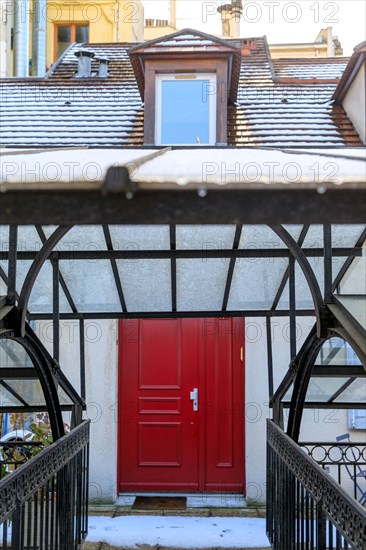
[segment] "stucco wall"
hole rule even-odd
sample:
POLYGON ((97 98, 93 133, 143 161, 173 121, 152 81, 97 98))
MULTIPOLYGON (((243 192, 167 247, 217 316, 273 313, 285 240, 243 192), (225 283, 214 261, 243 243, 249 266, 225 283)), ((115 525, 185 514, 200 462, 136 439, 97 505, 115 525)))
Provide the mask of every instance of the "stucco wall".
POLYGON ((364 145, 366 145, 366 104, 365 100, 366 96, 366 79, 365 68, 366 64, 364 63, 360 69, 356 77, 346 95, 343 101, 343 106, 359 135, 364 145))
MULTIPOLYGON (((112 502, 116 499, 117 479, 117 321, 103 320, 85 320, 85 329, 86 397, 87 409, 83 416, 91 420, 90 447, 90 484, 89 489, 90 499, 100 502, 112 502)), ((79 328, 78 321, 62 321, 60 328, 60 364, 63 371, 78 392, 80 392, 79 335, 79 328)), ((52 354, 52 321, 41 322, 37 321, 34 326, 36 332, 52 354)), ((64 421, 69 422, 70 417, 69 413, 64 413, 64 421)))

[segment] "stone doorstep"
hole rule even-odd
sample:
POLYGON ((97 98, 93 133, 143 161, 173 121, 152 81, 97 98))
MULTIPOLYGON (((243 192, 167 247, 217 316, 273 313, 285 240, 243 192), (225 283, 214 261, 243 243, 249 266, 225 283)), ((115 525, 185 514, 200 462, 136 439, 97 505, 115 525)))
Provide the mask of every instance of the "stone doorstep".
MULTIPOLYGON (((106 543, 93 543, 87 542, 82 545, 81 550, 131 550, 131 547, 121 547, 111 546, 106 543)), ((155 545, 154 546, 148 545, 136 545, 134 549, 143 550, 194 550, 192 549, 183 548, 177 547, 155 545)), ((270 546, 266 547, 257 548, 247 547, 233 548, 211 547, 206 548, 203 550, 269 550, 270 546)))
POLYGON ((99 505, 89 505, 89 516, 105 516, 109 517, 130 516, 170 516, 193 517, 241 517, 266 518, 266 510, 263 506, 259 508, 251 507, 240 508, 230 507, 221 508, 215 507, 200 508, 196 507, 179 510, 151 510, 133 509, 129 506, 99 505))

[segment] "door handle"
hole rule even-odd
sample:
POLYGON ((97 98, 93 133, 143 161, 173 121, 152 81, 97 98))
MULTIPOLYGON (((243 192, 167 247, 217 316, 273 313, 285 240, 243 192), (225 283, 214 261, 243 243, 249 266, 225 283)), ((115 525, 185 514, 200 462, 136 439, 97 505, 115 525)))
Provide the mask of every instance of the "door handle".
POLYGON ((193 409, 194 411, 198 411, 198 388, 194 388, 190 393, 190 398, 193 402, 193 409))

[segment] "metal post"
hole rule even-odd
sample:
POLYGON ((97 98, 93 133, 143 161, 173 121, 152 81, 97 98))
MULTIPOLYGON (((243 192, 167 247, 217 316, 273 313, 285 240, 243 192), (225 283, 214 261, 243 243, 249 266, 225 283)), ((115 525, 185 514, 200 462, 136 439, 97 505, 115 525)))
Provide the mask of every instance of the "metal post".
POLYGON ((324 224, 323 228, 324 246, 324 300, 326 304, 332 301, 332 243, 331 224, 324 224))
POLYGON ((17 259, 18 232, 18 226, 11 225, 9 228, 9 259, 8 276, 8 280, 7 301, 8 305, 15 305, 16 301, 16 281, 17 259))
POLYGON ((57 252, 52 254, 53 258, 52 260, 53 270, 53 356, 56 361, 59 362, 60 338, 60 322, 59 299, 59 262, 57 252))
POLYGON ((289 309, 290 331, 290 350, 291 362, 296 356, 296 306, 295 283, 295 258, 292 256, 290 256, 289 261, 289 309))
POLYGON ((267 349, 268 376, 269 398, 271 399, 274 393, 273 370, 273 363, 272 342, 271 319, 268 315, 266 318, 266 327, 267 349))
POLYGON ((85 401, 86 393, 85 366, 85 342, 84 323, 84 319, 81 318, 79 321, 79 336, 80 358, 80 393, 81 396, 85 401))

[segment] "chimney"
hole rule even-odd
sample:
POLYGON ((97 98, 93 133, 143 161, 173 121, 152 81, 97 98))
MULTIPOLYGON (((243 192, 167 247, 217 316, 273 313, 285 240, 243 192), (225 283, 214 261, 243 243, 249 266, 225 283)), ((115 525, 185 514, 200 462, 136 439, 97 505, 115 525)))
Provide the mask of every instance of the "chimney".
POLYGON ((30 40, 30 13, 29 6, 27 3, 20 0, 14 0, 14 57, 13 55, 14 63, 14 77, 28 77, 29 73, 29 62, 30 40))
POLYGON ((74 53, 78 60, 78 70, 75 76, 78 78, 86 78, 91 77, 91 72, 92 58, 96 55, 92 51, 85 49, 81 49, 74 53))
POLYGON ((100 57, 96 58, 99 62, 98 77, 103 78, 107 78, 108 76, 108 69, 109 59, 106 57, 100 57))
POLYGON ((170 12, 170 19, 169 23, 175 30, 176 26, 176 0, 170 0, 169 10, 170 12))
POLYGON ((223 4, 218 7, 218 11, 221 15, 222 25, 222 32, 223 36, 233 38, 240 38, 240 20, 242 13, 242 0, 231 0, 231 4, 223 4))

